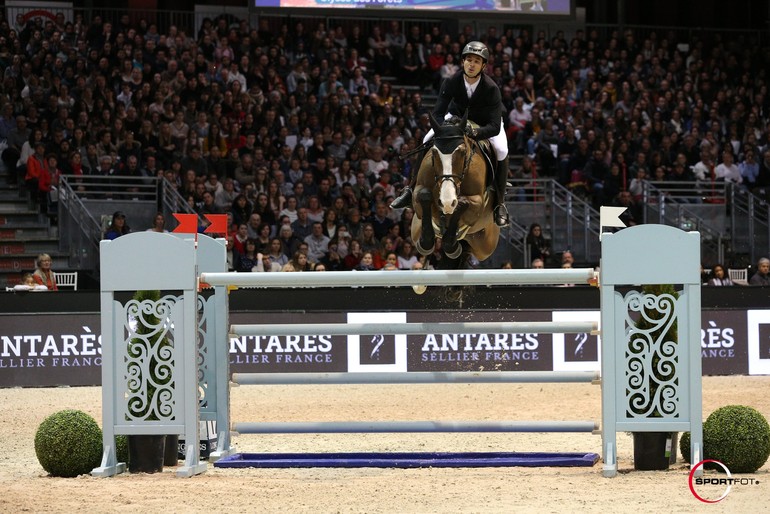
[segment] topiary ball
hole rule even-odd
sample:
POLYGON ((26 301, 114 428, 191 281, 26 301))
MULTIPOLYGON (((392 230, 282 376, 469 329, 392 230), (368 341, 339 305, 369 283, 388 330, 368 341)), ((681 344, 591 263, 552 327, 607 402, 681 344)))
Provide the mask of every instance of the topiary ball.
POLYGON ((690 463, 691 446, 690 445, 690 432, 683 432, 679 441, 679 446, 680 452, 685 462, 690 463))
POLYGON ((101 461, 102 449, 102 432, 96 421, 89 415, 79 410, 64 410, 53 414, 47 418, 40 424, 35 437, 35 451, 39 462, 45 471, 53 476, 64 477, 73 477, 90 472, 93 468, 98 467, 101 461))
POLYGON ((128 436, 124 435, 115 435, 116 444, 116 454, 117 462, 122 462, 127 464, 129 461, 129 457, 128 436))
POLYGON ((765 418, 756 409, 746 406, 732 405, 719 408, 708 417, 703 426, 704 434, 704 450, 706 458, 719 460, 727 466, 733 473, 752 473, 764 465, 770 455, 770 426, 765 418))

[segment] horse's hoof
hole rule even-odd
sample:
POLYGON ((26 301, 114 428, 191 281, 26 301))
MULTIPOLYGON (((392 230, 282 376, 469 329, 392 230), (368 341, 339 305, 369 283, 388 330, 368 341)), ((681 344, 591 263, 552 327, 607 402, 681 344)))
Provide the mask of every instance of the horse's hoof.
POLYGON ((429 255, 433 252, 435 245, 435 239, 434 242, 431 246, 430 244, 430 249, 425 249, 421 244, 421 242, 418 238, 418 240, 414 242, 415 248, 421 255, 429 255))
POLYGON ((421 295, 425 293, 427 289, 427 286, 423 285, 414 285, 412 287, 414 291, 417 295, 421 295))
POLYGON ((448 302, 455 303, 462 301, 463 292, 462 288, 458 287, 457 288, 451 287, 447 289, 445 296, 448 302))
POLYGON ((461 255, 462 251, 462 245, 458 244, 456 244, 456 246, 455 250, 451 251, 444 250, 445 255, 449 258, 454 260, 455 259, 456 259, 461 255))

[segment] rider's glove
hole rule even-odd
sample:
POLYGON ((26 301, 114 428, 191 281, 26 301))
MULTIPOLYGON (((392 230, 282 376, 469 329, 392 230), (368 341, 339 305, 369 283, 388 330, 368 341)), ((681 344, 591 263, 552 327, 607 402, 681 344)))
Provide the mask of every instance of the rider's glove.
POLYGON ((466 125, 465 132, 467 136, 473 139, 477 139, 478 132, 477 128, 470 125, 466 125))

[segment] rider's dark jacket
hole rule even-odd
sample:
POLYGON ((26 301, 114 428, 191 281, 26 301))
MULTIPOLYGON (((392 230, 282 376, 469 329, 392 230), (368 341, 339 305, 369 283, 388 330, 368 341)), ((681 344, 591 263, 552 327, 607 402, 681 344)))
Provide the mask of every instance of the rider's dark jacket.
POLYGON ((439 94, 433 113, 439 124, 443 121, 444 116, 447 112, 462 117, 468 108, 468 119, 479 125, 476 139, 481 140, 493 137, 499 133, 503 110, 500 90, 491 78, 482 73, 480 80, 471 98, 467 97, 462 70, 443 82, 439 94))

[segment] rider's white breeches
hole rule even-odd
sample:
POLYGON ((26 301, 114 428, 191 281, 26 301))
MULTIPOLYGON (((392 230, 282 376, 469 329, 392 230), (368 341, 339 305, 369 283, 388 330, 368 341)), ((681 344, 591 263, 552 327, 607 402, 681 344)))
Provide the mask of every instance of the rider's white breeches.
MULTIPOLYGON (((489 139, 490 142, 495 151, 496 156, 498 161, 503 160, 508 157, 508 142, 502 119, 501 118, 500 131, 496 135, 489 139)), ((434 137, 434 130, 431 128, 425 136, 422 143, 425 143, 434 137)))

